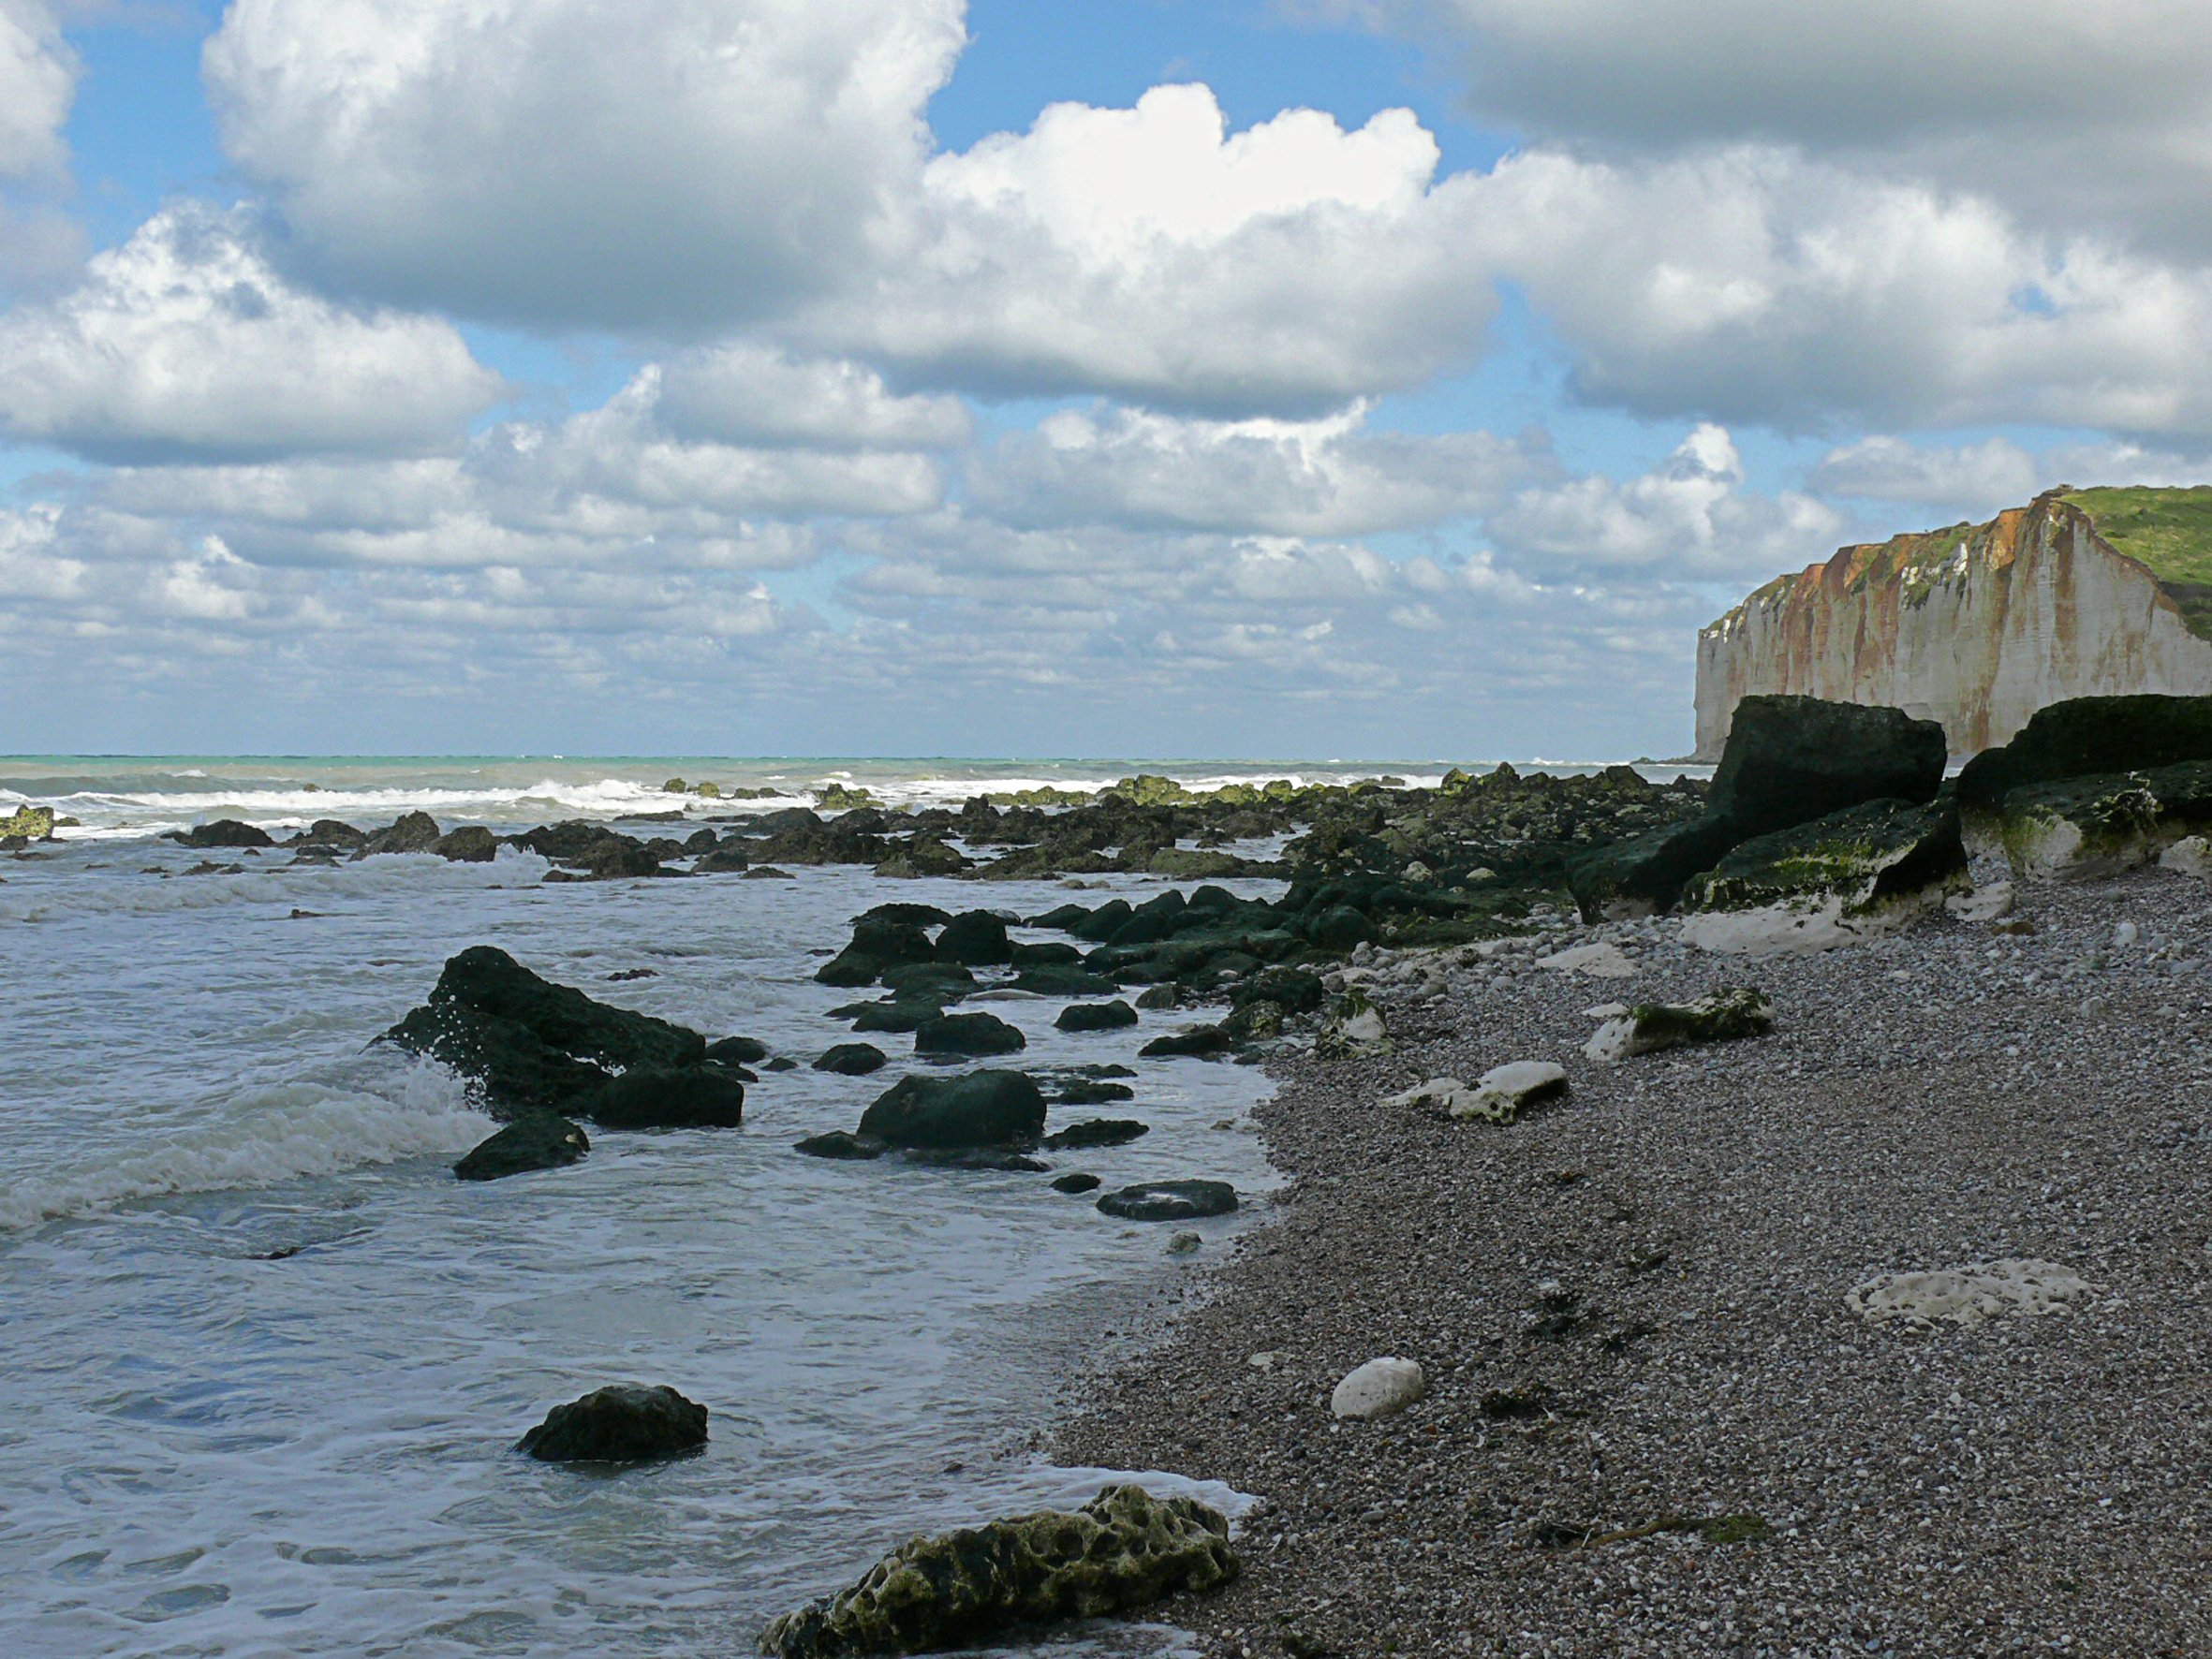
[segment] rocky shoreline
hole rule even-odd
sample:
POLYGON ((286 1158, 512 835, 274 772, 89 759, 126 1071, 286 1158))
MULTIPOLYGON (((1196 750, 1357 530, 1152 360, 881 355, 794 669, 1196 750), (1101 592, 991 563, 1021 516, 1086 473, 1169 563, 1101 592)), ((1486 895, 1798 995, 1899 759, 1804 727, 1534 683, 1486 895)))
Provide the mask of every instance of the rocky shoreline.
POLYGON ((2212 1647, 2212 1461, 2204 1384, 2212 1281, 2210 894, 2192 875, 2144 870, 2025 889, 2016 906, 1959 907, 1845 950, 1732 961, 1684 946, 1671 919, 1552 929, 1497 952, 1373 953, 1355 970, 1393 1033, 1388 1046, 1330 1059, 1286 1048, 1271 1063, 1282 1087, 1258 1112, 1272 1157, 1293 1179, 1200 1301, 1154 1347, 1102 1377, 1054 1448, 1061 1460, 1219 1478, 1264 1501, 1238 1539, 1246 1574, 1219 1595, 1167 1608, 1217 1655, 1551 1654, 2202 1652, 2212 1647), (1956 1323, 1867 1322, 1845 1299, 1872 1276, 2004 1258, 2059 1263, 2090 1286, 2066 1314, 1956 1323), (1748 980, 1766 991, 1777 1017, 1770 1035, 1599 1064, 1582 1053, 1604 1004, 1691 997, 1748 980), (1426 1079, 1533 1058, 1565 1064, 1570 1094, 1502 1125, 1394 1099, 1426 1079), (1379 1355, 1418 1361, 1427 1396, 1379 1421, 1334 1418, 1334 1385, 1379 1355), (1544 956, 1593 943, 1619 950, 1630 976, 1539 965, 1544 956))

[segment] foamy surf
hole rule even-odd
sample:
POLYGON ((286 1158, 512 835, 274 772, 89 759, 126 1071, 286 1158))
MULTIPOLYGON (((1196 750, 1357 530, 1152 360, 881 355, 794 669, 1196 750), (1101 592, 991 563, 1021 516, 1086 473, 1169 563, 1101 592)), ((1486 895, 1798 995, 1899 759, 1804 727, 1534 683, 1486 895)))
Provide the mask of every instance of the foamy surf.
POLYGON ((0 1193, 0 1229, 14 1230, 58 1219, 94 1215, 137 1200, 183 1194, 268 1188, 284 1182, 420 1156, 459 1154, 494 1131, 494 1122, 467 1105, 457 1080, 438 1067, 411 1068, 399 1100, 303 1083, 248 1092, 229 1104, 219 1121, 154 1145, 20 1180, 0 1193))

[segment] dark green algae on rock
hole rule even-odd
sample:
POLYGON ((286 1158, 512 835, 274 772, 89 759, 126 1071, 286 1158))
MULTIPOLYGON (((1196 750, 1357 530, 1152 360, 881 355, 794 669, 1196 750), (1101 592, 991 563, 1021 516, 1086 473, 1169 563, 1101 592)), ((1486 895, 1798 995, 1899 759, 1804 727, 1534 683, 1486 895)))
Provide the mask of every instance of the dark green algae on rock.
POLYGON ((845 1655, 921 1653, 983 1639, 1014 1627, 1125 1613, 1176 1593, 1210 1591, 1234 1580, 1241 1569, 1222 1514, 1187 1497, 1157 1498, 1134 1484, 1109 1487, 1077 1511, 1042 1511, 909 1540, 845 1590, 774 1621, 761 1633, 759 1652, 775 1659, 833 1659, 845 1655))

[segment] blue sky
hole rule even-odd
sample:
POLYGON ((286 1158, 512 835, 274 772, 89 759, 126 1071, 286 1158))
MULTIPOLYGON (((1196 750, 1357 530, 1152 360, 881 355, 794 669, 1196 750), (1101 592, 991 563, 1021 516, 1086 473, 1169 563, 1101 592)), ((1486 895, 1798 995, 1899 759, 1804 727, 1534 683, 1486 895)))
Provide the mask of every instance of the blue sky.
POLYGON ((1985 514, 2057 482, 2200 481, 2206 468, 2212 51, 2177 0, 2091 22, 2047 0, 1777 7, 1743 0, 0 0, 0 748, 21 751, 686 752, 1617 757, 1686 748, 1695 629, 1757 582, 1858 540, 1985 514))

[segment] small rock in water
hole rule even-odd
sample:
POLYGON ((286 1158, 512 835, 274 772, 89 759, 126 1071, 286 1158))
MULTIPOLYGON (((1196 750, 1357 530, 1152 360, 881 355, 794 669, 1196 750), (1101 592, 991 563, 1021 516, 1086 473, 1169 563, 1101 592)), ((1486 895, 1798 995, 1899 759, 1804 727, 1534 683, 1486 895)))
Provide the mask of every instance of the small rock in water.
POLYGON ((1374 1358, 1351 1372, 1337 1384, 1331 1396, 1331 1411, 1335 1417, 1371 1420, 1396 1414, 1423 1397, 1426 1391, 1425 1373, 1418 1362, 1393 1357, 1374 1358))
POLYGON ((1203 1241, 1200 1234, 1190 1231, 1174 1233, 1168 1245, 1168 1253, 1180 1255, 1196 1253, 1202 1248, 1203 1241))
POLYGON ((1151 1182, 1127 1187, 1099 1199, 1096 1207, 1103 1213, 1122 1219, 1140 1221, 1183 1221, 1230 1213, 1238 1208, 1239 1199, 1233 1188, 1226 1182, 1200 1179, 1151 1182))
POLYGON ((1026 1047, 1026 1039, 1018 1028, 990 1013, 980 1012, 944 1016, 924 1021, 915 1031, 915 1051, 919 1054, 970 1056, 996 1055, 1019 1051, 1026 1047))
POLYGON ((1217 1025, 1201 1025, 1185 1032, 1156 1038, 1140 1048, 1139 1056, 1146 1058, 1191 1057, 1213 1060, 1228 1052, 1232 1046, 1231 1037, 1217 1025))
POLYGON ((1053 1190, 1067 1195, 1082 1195, 1097 1190, 1101 1183, 1100 1178, 1093 1174, 1077 1172, 1057 1178, 1050 1183, 1053 1190))
POLYGON ((843 1161, 865 1161, 882 1157, 890 1149, 888 1142, 870 1137, 860 1136, 845 1131, 834 1131, 804 1138, 794 1145, 794 1150, 805 1155, 843 1161))
POLYGON ((1052 1150, 1078 1150, 1123 1145, 1141 1138, 1149 1132, 1149 1126, 1137 1120, 1094 1119, 1077 1123, 1046 1137, 1042 1144, 1052 1150))
POLYGON ((511 1123, 478 1145, 452 1167, 457 1178, 465 1181, 491 1181, 532 1170, 565 1167, 578 1162, 589 1152, 589 1142, 582 1128, 567 1119, 553 1114, 533 1113, 511 1123))
POLYGON ((708 1410, 668 1387, 631 1385, 608 1386, 553 1409, 518 1443, 517 1449, 539 1461, 631 1462, 659 1461, 683 1455, 705 1446, 708 1438, 708 1410))
POLYGON ((888 1061, 884 1051, 871 1044, 860 1042, 835 1044, 812 1062, 812 1068, 820 1072, 850 1076, 865 1075, 880 1069, 888 1061))
POLYGON ((1074 1004, 1062 1010, 1054 1021, 1055 1029, 1069 1033, 1097 1033, 1133 1026, 1139 1022, 1138 1013, 1127 1001, 1116 999, 1103 1004, 1074 1004))

